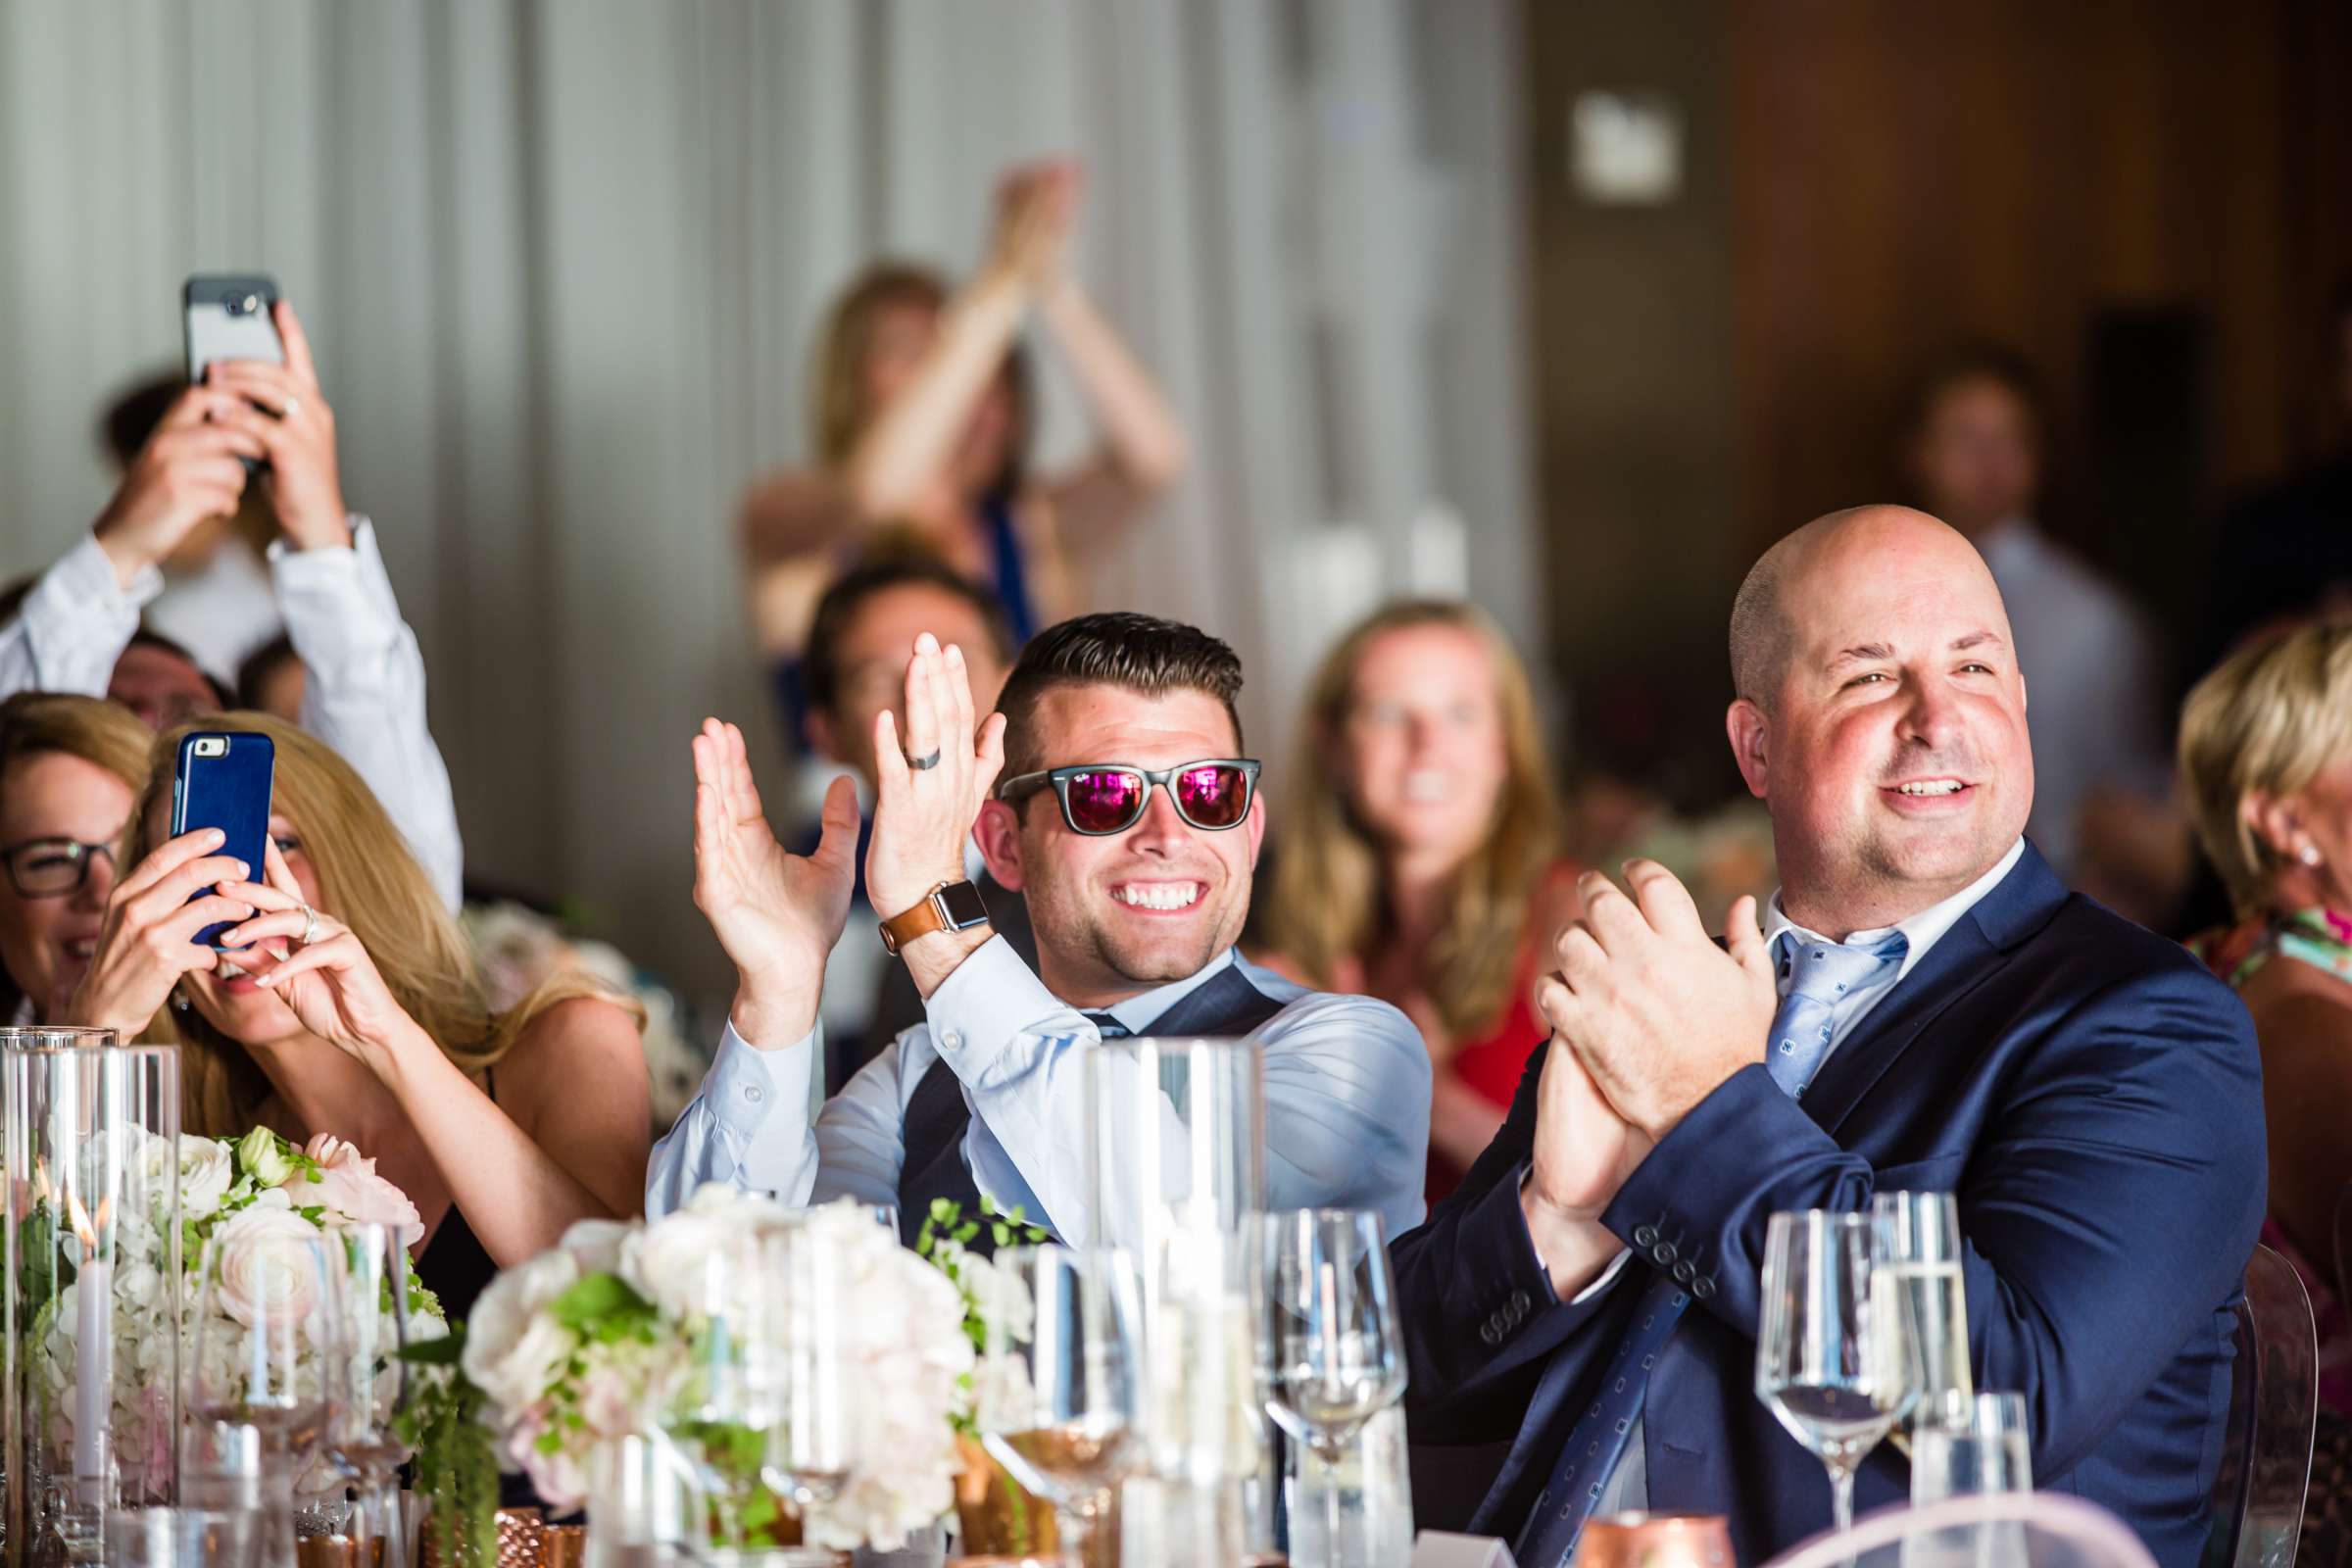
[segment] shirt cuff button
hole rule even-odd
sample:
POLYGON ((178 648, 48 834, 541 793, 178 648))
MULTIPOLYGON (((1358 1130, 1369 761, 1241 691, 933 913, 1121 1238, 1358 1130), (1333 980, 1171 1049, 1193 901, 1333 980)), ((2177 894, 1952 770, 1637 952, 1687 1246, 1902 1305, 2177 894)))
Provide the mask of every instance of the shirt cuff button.
POLYGON ((744 1087, 743 1096, 746 1101, 753 1103, 760 1103, 763 1098, 763 1091, 758 1086, 752 1085, 744 1087))

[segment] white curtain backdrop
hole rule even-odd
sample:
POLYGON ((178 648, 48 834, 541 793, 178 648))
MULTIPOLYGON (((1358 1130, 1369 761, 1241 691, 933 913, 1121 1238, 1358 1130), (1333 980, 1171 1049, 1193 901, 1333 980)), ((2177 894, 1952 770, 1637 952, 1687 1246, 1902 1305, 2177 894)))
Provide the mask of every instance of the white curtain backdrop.
MULTIPOLYGON (((781 754, 744 625, 730 516, 743 486, 762 468, 802 458, 804 363, 832 291, 878 252, 968 268, 979 256, 994 176, 1013 159, 1066 151, 1089 167, 1079 272, 1170 392, 1195 436, 1194 466, 1100 596, 1199 621, 1231 638, 1250 665, 1252 744, 1275 762, 1298 683, 1329 631, 1387 592, 1466 590, 1536 649, 1534 532, 1522 394, 1517 0, 0 0, 0 575, 37 570, 85 528, 111 485, 94 419, 112 391, 178 359, 178 285, 191 270, 268 270, 302 311, 341 425, 347 497, 371 516, 431 667, 433 723, 455 776, 471 872, 573 900, 589 925, 705 1000, 726 976, 690 902, 688 735, 707 711, 745 718, 781 754)), ((1048 361, 1046 458, 1072 455, 1087 438, 1077 400, 1048 361)))

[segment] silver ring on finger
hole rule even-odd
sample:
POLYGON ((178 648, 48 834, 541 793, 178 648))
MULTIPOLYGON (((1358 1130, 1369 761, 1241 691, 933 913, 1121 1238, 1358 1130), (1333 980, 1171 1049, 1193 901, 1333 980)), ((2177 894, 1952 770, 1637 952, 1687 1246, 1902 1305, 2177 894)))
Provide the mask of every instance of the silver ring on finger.
POLYGON ((300 906, 306 917, 306 923, 302 934, 298 940, 298 945, 307 947, 317 939, 320 925, 319 917, 315 909, 306 904, 300 906))
POLYGON ((923 771, 931 769, 939 765, 943 757, 943 749, 937 748, 921 758, 906 757, 907 767, 915 771, 923 771))
POLYGON ((289 421, 293 419, 299 415, 302 405, 299 396, 289 396, 285 401, 280 417, 289 421))

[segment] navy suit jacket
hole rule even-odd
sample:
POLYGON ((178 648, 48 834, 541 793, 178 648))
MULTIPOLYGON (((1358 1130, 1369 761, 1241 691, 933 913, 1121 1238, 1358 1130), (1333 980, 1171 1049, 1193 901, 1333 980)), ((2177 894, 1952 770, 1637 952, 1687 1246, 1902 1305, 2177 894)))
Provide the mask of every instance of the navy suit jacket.
MULTIPOLYGON (((2129 1522, 2161 1563, 2185 1568, 2200 1556, 2231 1373, 2231 1310, 2265 1212, 2267 1154, 2252 1023, 2234 995, 2177 946, 2068 891, 2031 845, 2012 871, 1942 937, 1828 1058, 1800 1104, 1779 1091, 1761 1064, 1743 1067, 1690 1111, 1628 1179, 1603 1220, 1636 1253, 1612 1285, 1576 1306, 1556 1300, 1519 1209, 1544 1054, 1533 1058, 1503 1128, 1457 1191, 1393 1249, 1411 1364, 1407 1400, 1422 1522, 1515 1538, 1637 1300, 1661 1269, 1687 1282, 1693 1298, 1647 1383, 1643 1420, 1649 1506, 1728 1515, 1737 1559, 1757 1562, 1831 1524, 1831 1490, 1821 1463, 1783 1430, 1752 1391, 1760 1274, 1767 1216, 1780 1209, 1866 1207, 1875 1189, 1955 1192, 1966 1251, 1965 1294, 1976 1386, 2026 1394, 2037 1486, 2092 1498, 2129 1522)), ((1858 1478, 1861 1508, 1907 1495, 1906 1462, 1883 1444, 1858 1478)))

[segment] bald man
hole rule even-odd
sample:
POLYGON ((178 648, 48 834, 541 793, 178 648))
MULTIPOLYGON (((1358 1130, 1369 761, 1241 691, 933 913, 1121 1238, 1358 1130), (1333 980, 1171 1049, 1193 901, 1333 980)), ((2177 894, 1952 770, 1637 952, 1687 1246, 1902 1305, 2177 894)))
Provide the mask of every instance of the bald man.
MULTIPOLYGON (((1630 862, 1623 887, 1588 875, 1585 919, 1564 935, 1538 1000, 1554 1033, 1526 1075, 1505 1126, 1456 1193, 1394 1250, 1411 1354, 1409 1401, 1421 1520, 1512 1538, 1527 1568, 1567 1563, 1586 1518, 1633 1507, 1727 1514, 1739 1561, 1757 1562, 1832 1523, 1832 1491, 1820 1460, 1781 1428, 1753 1392, 1766 1220, 1781 1209, 1867 1209, 1875 1193, 1934 1189, 1957 1196, 1974 1385, 2026 1395, 2036 1486, 2089 1496, 2121 1515, 2168 1566, 2197 1561, 2230 1382, 2231 1309, 2262 1220, 2266 1171, 2258 1056, 2241 1004, 2180 949, 2067 890, 2022 835, 2034 794, 2026 703, 2001 598, 1976 550, 1942 522, 1907 509, 1867 507, 1808 523, 1756 564, 1732 611, 1730 741, 1748 787, 1770 807, 1783 886, 1767 907, 1736 906, 1719 946, 1662 866, 1630 862)), ((1906 1495, 1904 1459, 1882 1444, 1857 1478, 1861 1508, 1906 1495)))

